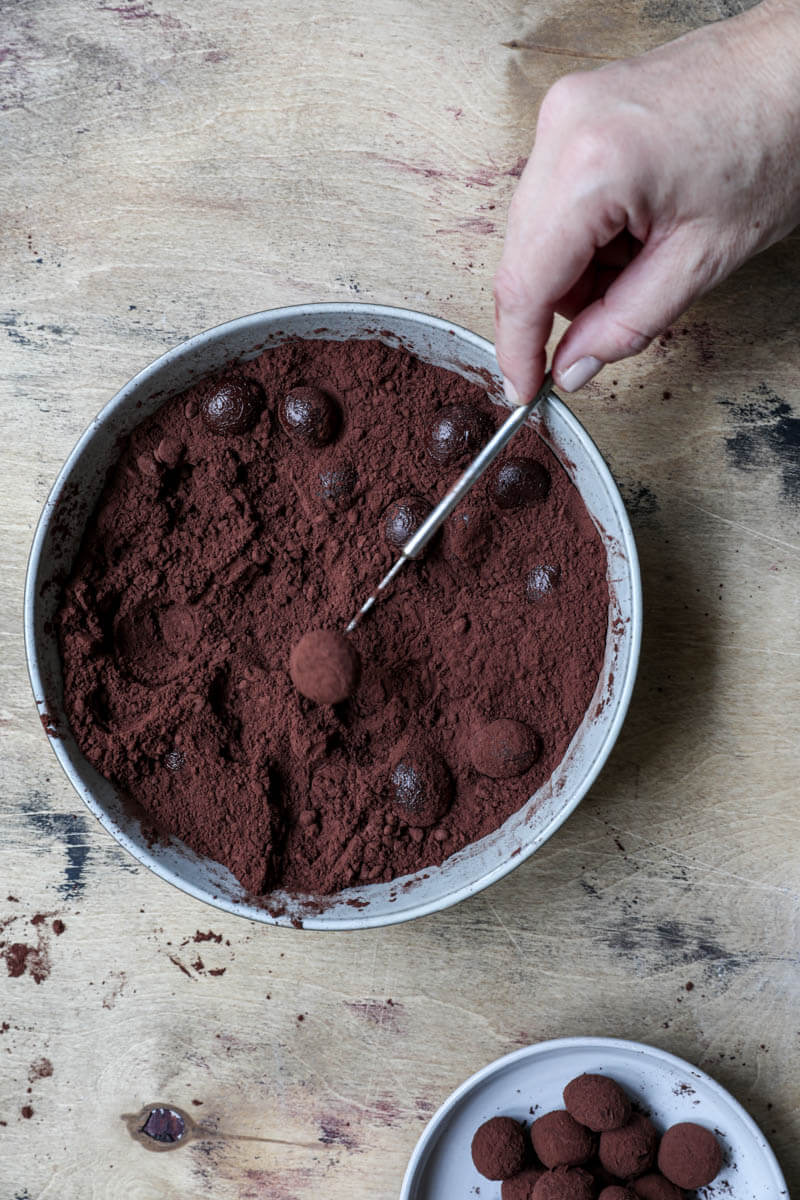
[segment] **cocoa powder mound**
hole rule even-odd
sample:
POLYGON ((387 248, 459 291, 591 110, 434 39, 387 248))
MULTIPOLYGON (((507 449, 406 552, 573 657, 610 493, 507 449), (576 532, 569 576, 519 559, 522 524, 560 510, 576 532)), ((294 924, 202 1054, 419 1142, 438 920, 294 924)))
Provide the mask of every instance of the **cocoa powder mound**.
POLYGON ((127 439, 86 530, 58 615, 67 715, 82 751, 98 770, 141 806, 153 836, 172 832, 200 853, 225 864, 252 894, 280 885, 291 891, 329 894, 349 885, 393 878, 439 862, 500 826, 553 773, 590 703, 603 659, 608 619, 606 557, 601 538, 564 470, 534 431, 526 427, 513 438, 513 458, 534 461, 536 488, 507 489, 495 469, 482 478, 422 560, 405 568, 392 590, 351 636, 363 667, 355 696, 335 706, 316 705, 296 692, 288 672, 291 649, 309 629, 342 629, 397 556, 386 540, 386 510, 401 497, 417 497, 431 508, 464 468, 459 453, 428 452, 436 412, 459 405, 478 411, 464 426, 495 428, 502 415, 478 385, 376 341, 338 343, 294 339, 169 401, 127 439), (419 761, 443 760, 453 787, 450 807, 433 825, 413 826, 394 802, 390 777, 393 752, 402 738, 419 761), (500 718, 527 726, 538 754, 512 778, 492 778, 476 769, 470 749, 481 728, 500 718), (289 390, 316 387, 336 403, 332 440, 320 446, 276 418, 289 390), (221 385, 246 398, 247 420, 215 423, 221 385))

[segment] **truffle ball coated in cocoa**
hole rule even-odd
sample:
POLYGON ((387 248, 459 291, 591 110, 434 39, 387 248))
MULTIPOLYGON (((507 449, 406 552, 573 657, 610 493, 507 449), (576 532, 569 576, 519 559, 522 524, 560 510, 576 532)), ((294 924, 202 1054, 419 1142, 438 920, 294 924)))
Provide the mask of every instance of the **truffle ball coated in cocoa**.
POLYGON ((598 1200, 636 1200, 636 1195, 631 1189, 626 1186, 616 1185, 611 1185, 604 1188, 599 1194, 598 1200))
POLYGON ((551 565, 541 564, 531 568, 526 579, 525 588, 526 599, 534 603, 539 603, 551 598, 559 584, 561 576, 560 567, 551 565))
POLYGON ((398 815, 413 827, 425 827, 435 824, 446 812, 452 800, 452 780, 446 764, 438 752, 426 743, 412 740, 403 743, 396 748, 391 760, 390 777, 391 796, 398 815))
POLYGON ((570 1081, 564 1089, 563 1096, 567 1111, 581 1124, 596 1132, 611 1130, 626 1124, 631 1114, 631 1106, 627 1095, 616 1081, 604 1075, 586 1073, 570 1081))
POLYGON ((501 1188, 501 1200, 532 1200, 534 1187, 539 1178, 545 1173, 543 1169, 538 1167, 529 1167, 503 1182, 501 1188))
POLYGON ((483 775, 496 779, 506 779, 522 775, 533 765, 539 753, 539 741, 534 731, 521 721, 505 718, 500 718, 473 729, 472 744, 472 758, 475 768, 483 775))
POLYGON ((301 694, 317 703, 334 704, 345 700, 355 692, 360 677, 360 661, 358 653, 346 636, 331 630, 315 630, 307 632, 294 647, 290 657, 290 674, 295 687, 301 694))
POLYGON ((659 1173, 651 1173, 634 1180, 631 1186, 632 1195, 641 1200, 683 1200, 683 1192, 659 1173))
POLYGON ((429 426, 427 447, 428 453, 433 460, 444 467, 464 463, 475 455, 488 442, 494 431, 494 423, 489 415, 470 405, 452 405, 443 408, 434 414, 429 426))
POLYGON ((531 1130, 531 1138, 534 1150, 541 1162, 548 1168, 554 1168, 560 1166, 577 1166, 587 1161, 592 1155, 594 1148, 594 1139, 589 1131, 577 1123, 569 1113, 563 1110, 557 1110, 546 1114, 534 1121, 531 1130))
POLYGON ((544 466, 535 459, 515 457, 504 460, 494 471, 489 486, 489 494, 498 507, 507 510, 533 506, 546 498, 550 488, 550 475, 544 466))
POLYGON ((337 510, 344 510, 350 507, 355 498, 357 483, 357 474, 351 462, 342 461, 325 469, 319 473, 319 494, 327 507, 337 510))
POLYGON ((331 442, 335 436, 340 424, 340 413, 337 403, 328 393, 316 387, 295 387, 283 397, 279 404, 278 415, 281 425, 288 434, 312 447, 318 448, 331 442))
POLYGON ((486 512, 476 507, 461 504, 450 516, 444 524, 444 549, 447 557, 454 557, 469 566, 476 566, 487 557, 491 544, 492 523, 486 512))
POLYGON ((605 1131, 600 1135, 599 1148, 599 1157, 602 1164, 612 1175, 622 1179, 629 1179, 645 1173, 654 1165, 658 1143, 658 1134, 651 1120, 638 1113, 633 1113, 628 1123, 618 1129, 605 1131))
POLYGON ((386 509, 383 517, 385 541, 393 548, 400 549, 419 529, 430 511, 430 506, 419 496, 410 495, 394 500, 386 509))
POLYGON ((712 1182, 721 1169, 723 1162, 722 1149, 713 1133, 704 1127, 691 1122, 683 1122, 670 1127, 663 1136, 658 1154, 658 1167, 662 1174, 671 1182, 681 1188, 688 1189, 700 1188, 712 1182))
POLYGON ((559 1168, 544 1173, 534 1186, 533 1200, 593 1200, 595 1192, 592 1176, 587 1172, 579 1168, 559 1168))
POLYGON ((518 1173, 524 1164, 526 1155, 526 1143, 523 1126, 512 1118, 499 1116, 491 1119, 480 1126, 473 1136, 471 1147, 473 1163, 480 1174, 491 1180, 504 1180, 518 1173))
POLYGON ((205 425, 211 432, 222 435, 239 435, 249 430, 254 425, 263 405, 263 393, 259 384, 252 380, 235 376, 228 379, 202 400, 200 407, 201 416, 205 425))

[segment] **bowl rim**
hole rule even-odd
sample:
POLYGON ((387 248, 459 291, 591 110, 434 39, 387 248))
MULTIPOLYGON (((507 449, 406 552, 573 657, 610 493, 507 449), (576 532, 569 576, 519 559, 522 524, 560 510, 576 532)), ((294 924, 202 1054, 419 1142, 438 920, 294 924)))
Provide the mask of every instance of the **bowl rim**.
POLYGON ((399 1200, 410 1200, 416 1175, 423 1166, 432 1140, 442 1122, 467 1094, 493 1075, 514 1063, 529 1058, 533 1061, 538 1055, 567 1050, 584 1049, 588 1052, 598 1050, 632 1052, 649 1059, 656 1059, 686 1072, 702 1082, 723 1103, 734 1111, 739 1119, 760 1145, 766 1163, 773 1172, 777 1183, 786 1189, 786 1181, 777 1158, 763 1131, 747 1110, 722 1084, 701 1068, 670 1052, 649 1044, 633 1040, 603 1036, 568 1036, 533 1043, 496 1059, 474 1073, 448 1095, 427 1123, 413 1150, 403 1177, 399 1200))
MULTIPOLYGON (((475 878, 437 897, 375 915, 355 907, 352 914, 326 919, 326 912, 305 912, 300 920, 246 900, 234 901, 191 883, 128 836, 102 806, 71 761, 60 738, 48 737, 51 747, 74 789, 101 825, 140 864, 181 891, 221 911, 267 924, 330 932, 378 928, 413 920, 451 907, 499 881, 533 855, 573 813, 596 780, 611 753, 628 711, 637 673, 641 646, 643 609, 640 564, 630 520, 618 488, 595 442, 565 403, 553 392, 547 403, 582 446, 601 484, 616 498, 621 548, 629 569, 631 596, 629 619, 630 650, 624 675, 615 686, 615 710, 601 747, 581 783, 554 817, 515 853, 475 878)), ((204 346, 267 317, 272 321, 313 313, 315 317, 348 313, 372 319, 401 318, 456 336, 496 362, 494 343, 454 322, 402 306, 343 301, 291 305, 257 311, 208 328, 173 346, 137 372, 100 408, 76 442, 56 476, 38 518, 27 561, 23 607, 24 642, 29 679, 40 718, 46 730, 47 704, 35 627, 36 589, 46 534, 66 481, 99 425, 115 417, 132 392, 169 366, 204 346)))

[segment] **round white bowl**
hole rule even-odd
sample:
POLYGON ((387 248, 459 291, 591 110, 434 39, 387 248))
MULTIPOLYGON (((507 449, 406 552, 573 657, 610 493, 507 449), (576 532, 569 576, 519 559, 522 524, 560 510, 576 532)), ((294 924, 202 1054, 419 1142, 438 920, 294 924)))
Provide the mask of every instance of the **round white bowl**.
POLYGON ((609 621, 605 659, 593 700, 565 756, 549 780, 497 830, 438 865, 392 881, 348 889, 328 898, 277 892, 254 901, 224 866, 199 856, 178 840, 150 845, 122 795, 87 762, 76 744, 63 711, 63 684, 54 617, 87 520, 102 490, 108 469, 118 457, 120 441, 164 403, 206 375, 238 361, 246 360, 292 336, 313 339, 379 339, 388 345, 404 347, 425 361, 453 370, 501 396, 500 380, 492 343, 449 322, 409 310, 375 305, 338 303, 294 306, 249 315, 203 332, 160 357, 126 384, 92 421, 63 466, 40 516, 29 559, 24 608, 26 651, 35 701, 57 757, 83 801, 113 837, 141 863, 184 891, 219 908, 258 921, 334 931, 379 926, 414 918, 450 906, 492 884, 525 860, 554 833, 586 794, 612 749, 628 708, 638 661, 642 620, 640 575, 634 539, 621 497, 600 453, 572 413, 555 397, 541 405, 533 423, 575 483, 602 537, 608 557, 609 621))
POLYGON ((697 1196, 724 1196, 732 1200, 788 1200, 788 1189, 775 1156, 759 1127, 737 1101, 709 1075, 672 1054, 645 1044, 615 1038, 569 1037, 529 1046, 499 1059, 478 1072, 452 1093, 427 1124, 410 1159, 399 1200, 449 1200, 481 1193, 493 1197, 499 1194, 499 1184, 491 1185, 476 1171, 469 1152, 474 1131, 491 1116, 506 1115, 529 1124, 533 1117, 563 1107, 562 1091, 567 1082, 585 1072, 607 1074, 617 1081, 662 1132, 672 1124, 686 1121, 700 1124, 715 1131, 724 1151, 724 1164, 713 1185, 700 1189, 697 1196))

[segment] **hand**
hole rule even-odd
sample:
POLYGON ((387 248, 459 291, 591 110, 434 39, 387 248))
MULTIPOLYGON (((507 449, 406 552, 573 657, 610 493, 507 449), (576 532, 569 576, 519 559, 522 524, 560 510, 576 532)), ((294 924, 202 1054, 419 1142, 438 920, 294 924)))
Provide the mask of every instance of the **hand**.
POLYGON ((737 18, 704 27, 640 57, 560 79, 546 94, 539 115, 535 144, 510 207, 505 247, 495 281, 497 355, 511 401, 524 403, 536 393, 545 372, 545 348, 556 312, 573 321, 556 349, 552 372, 564 391, 576 391, 605 365, 641 351, 691 304, 752 255, 785 236, 800 220, 800 5, 795 0, 768 0, 737 18))

